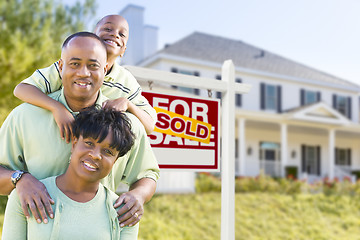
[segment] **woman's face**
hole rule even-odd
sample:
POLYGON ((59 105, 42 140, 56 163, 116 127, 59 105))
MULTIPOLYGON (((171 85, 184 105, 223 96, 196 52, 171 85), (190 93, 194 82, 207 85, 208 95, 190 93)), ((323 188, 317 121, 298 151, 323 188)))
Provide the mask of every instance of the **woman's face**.
POLYGON ((97 181, 103 178, 108 175, 112 168, 112 167, 116 160, 119 152, 115 148, 111 148, 110 146, 112 138, 112 134, 110 130, 108 136, 99 144, 96 139, 90 138, 83 138, 80 134, 80 136, 77 140, 76 137, 73 141, 72 148, 71 162, 69 166, 73 168, 79 177, 83 178, 91 182, 97 181))

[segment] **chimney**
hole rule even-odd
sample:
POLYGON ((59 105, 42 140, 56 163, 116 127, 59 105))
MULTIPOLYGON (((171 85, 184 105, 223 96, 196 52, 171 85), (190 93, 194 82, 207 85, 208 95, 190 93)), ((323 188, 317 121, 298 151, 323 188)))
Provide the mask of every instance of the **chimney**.
POLYGON ((127 20, 129 24, 129 38, 124 56, 121 60, 121 64, 135 65, 153 53, 157 50, 157 46, 158 36, 157 38, 158 29, 157 27, 146 25, 144 23, 144 7, 139 6, 131 4, 126 6, 119 14, 127 20))

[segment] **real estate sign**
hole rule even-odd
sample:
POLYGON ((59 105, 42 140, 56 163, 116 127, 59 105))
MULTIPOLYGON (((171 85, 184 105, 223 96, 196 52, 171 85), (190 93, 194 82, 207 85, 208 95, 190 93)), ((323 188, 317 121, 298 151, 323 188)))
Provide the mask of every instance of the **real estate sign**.
POLYGON ((165 169, 184 169, 200 171, 219 171, 219 100, 213 100, 161 94, 150 92, 142 92, 156 111, 158 119, 153 133, 149 136, 151 145, 158 160, 160 168, 165 169))

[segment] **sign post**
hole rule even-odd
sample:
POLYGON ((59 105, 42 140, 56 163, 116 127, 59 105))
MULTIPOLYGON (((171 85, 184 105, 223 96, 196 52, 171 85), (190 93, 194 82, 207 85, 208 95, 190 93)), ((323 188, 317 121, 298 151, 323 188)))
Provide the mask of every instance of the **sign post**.
MULTIPOLYGON (((199 102, 203 108, 198 109, 197 98, 194 101, 195 105, 180 97, 162 96, 150 96, 155 93, 144 93, 152 105, 157 108, 160 114, 160 122, 154 135, 150 137, 155 154, 159 151, 168 154, 166 159, 159 158, 159 164, 161 168, 176 169, 189 169, 203 171, 219 171, 219 163, 219 129, 218 125, 213 125, 214 118, 219 124, 219 102, 217 100, 217 117, 210 116, 214 108, 208 103, 199 102), (200 161, 192 160, 188 156, 193 156, 193 152, 186 152, 196 150, 194 154, 202 154, 197 157, 200 161), (171 146, 176 146, 176 149, 170 149, 171 146), (208 111, 204 111, 207 105, 208 111), (211 124, 211 131, 208 124, 211 124)), ((221 150, 222 154, 221 169, 221 240, 235 240, 235 172, 234 172, 235 160, 235 93, 249 93, 251 85, 235 83, 235 70, 232 60, 226 60, 222 67, 222 81, 207 78, 191 76, 132 66, 127 66, 128 70, 135 76, 137 80, 158 83, 162 83, 193 88, 205 88, 209 90, 221 91, 223 93, 222 104, 222 125, 221 129, 222 139, 221 150)))

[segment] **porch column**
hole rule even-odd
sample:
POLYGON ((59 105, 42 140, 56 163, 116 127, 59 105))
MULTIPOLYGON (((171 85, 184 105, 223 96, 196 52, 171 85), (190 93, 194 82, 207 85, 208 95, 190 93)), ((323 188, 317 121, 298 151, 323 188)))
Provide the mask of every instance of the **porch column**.
POLYGON ((285 177, 285 167, 287 163, 288 151, 287 130, 287 124, 283 123, 282 125, 281 123, 281 157, 280 172, 282 177, 285 177))
POLYGON ((245 128, 245 119, 243 118, 239 118, 241 119, 237 119, 238 123, 238 160, 239 172, 240 176, 245 176, 246 172, 245 173, 246 161, 246 151, 245 128))
POLYGON ((334 177, 335 169, 335 158, 334 154, 335 144, 335 129, 329 129, 329 142, 328 146, 329 162, 329 171, 328 176, 331 181, 334 177))

